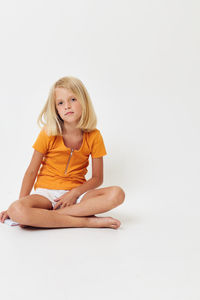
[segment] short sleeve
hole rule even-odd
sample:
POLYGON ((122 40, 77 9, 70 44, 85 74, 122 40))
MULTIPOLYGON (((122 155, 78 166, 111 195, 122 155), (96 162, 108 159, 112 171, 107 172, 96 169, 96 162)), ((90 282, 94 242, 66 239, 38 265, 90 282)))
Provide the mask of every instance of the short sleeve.
POLYGON ((39 152, 43 154, 46 154, 48 150, 49 146, 49 143, 50 137, 45 133, 44 129, 42 129, 39 134, 35 142, 32 146, 32 148, 33 148, 39 152))
POLYGON ((91 153, 92 158, 98 158, 103 156, 107 154, 103 139, 103 138, 99 130, 97 128, 93 134, 92 138, 91 153))

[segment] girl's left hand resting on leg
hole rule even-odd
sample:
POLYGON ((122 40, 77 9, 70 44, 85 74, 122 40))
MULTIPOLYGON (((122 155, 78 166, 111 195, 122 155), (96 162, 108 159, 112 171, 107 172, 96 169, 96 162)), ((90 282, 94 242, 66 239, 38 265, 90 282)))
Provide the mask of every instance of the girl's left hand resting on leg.
POLYGON ((70 192, 67 192, 60 197, 54 200, 55 201, 58 203, 54 206, 53 210, 55 210, 59 207, 60 208, 64 208, 64 207, 76 204, 76 202, 78 198, 77 194, 76 194, 72 191, 68 191, 70 192))

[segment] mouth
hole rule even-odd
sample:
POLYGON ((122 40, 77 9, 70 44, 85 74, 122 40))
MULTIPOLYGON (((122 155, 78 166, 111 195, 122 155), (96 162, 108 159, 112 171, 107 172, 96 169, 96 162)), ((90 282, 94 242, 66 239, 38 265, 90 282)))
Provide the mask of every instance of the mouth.
POLYGON ((67 112, 65 115, 73 114, 73 112, 67 112))

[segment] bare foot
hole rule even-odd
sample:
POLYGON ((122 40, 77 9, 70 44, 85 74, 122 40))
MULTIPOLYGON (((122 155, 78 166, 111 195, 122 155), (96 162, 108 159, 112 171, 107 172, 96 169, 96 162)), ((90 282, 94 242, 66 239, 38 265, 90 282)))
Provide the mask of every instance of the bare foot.
POLYGON ((121 223, 120 221, 111 217, 102 217, 90 216, 88 219, 88 226, 86 227, 103 227, 116 229, 120 227, 121 223))

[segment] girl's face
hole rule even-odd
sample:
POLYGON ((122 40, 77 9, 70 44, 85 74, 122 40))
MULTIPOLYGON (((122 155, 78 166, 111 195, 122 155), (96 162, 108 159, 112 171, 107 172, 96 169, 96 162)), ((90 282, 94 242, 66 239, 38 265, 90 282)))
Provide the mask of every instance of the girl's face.
POLYGON ((55 105, 59 115, 64 122, 72 124, 71 123, 77 124, 82 114, 82 108, 80 103, 77 99, 77 98, 72 92, 72 91, 65 88, 64 88, 58 87, 60 88, 55 88, 55 101, 56 101, 55 105))

